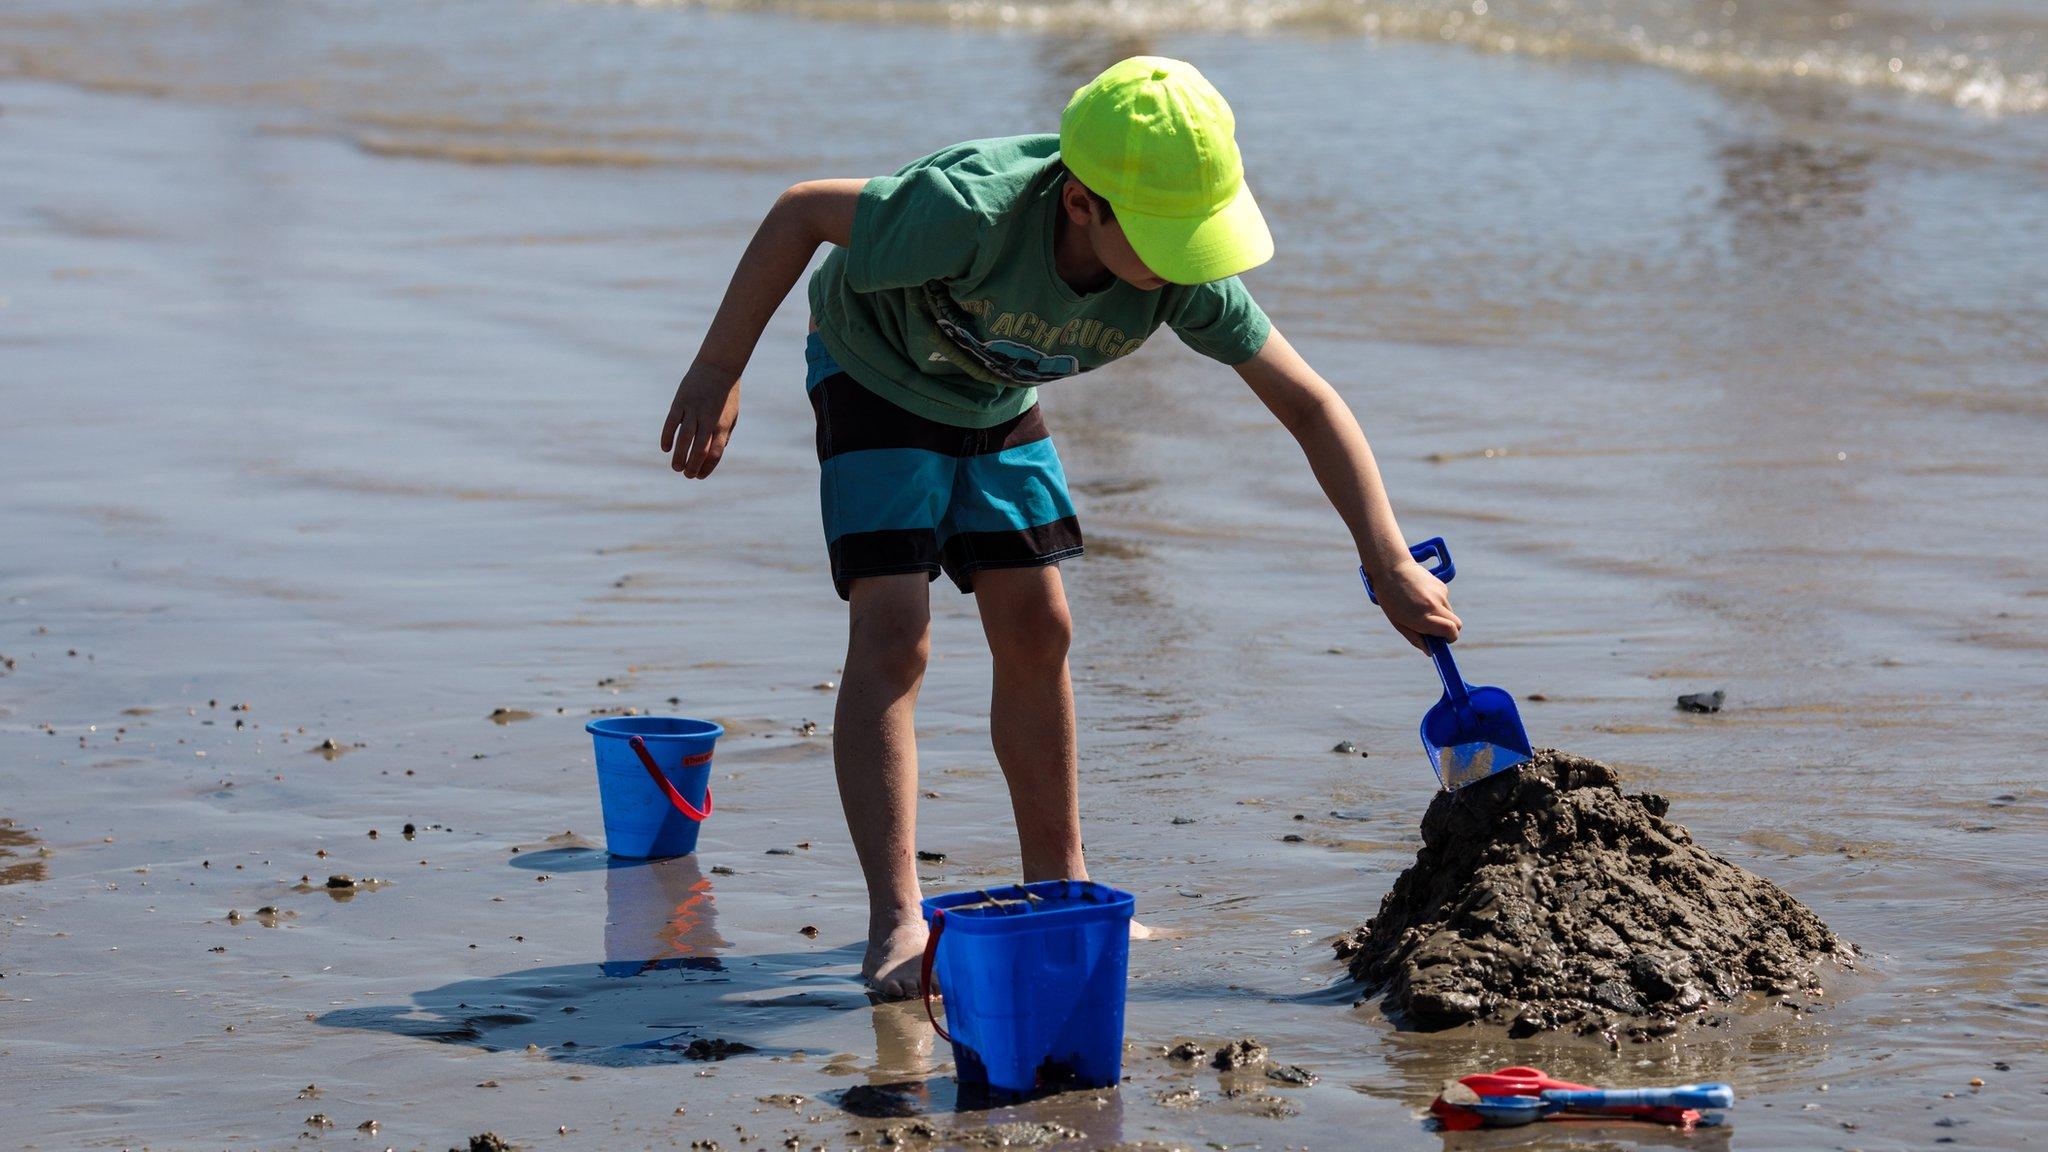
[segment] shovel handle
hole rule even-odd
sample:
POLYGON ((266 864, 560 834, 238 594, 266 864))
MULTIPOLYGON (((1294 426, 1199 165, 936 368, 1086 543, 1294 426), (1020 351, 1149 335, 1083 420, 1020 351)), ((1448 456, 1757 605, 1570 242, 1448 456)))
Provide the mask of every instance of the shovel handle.
MULTIPOLYGON (((1411 557, 1446 584, 1454 579, 1456 570, 1445 540, 1440 536, 1430 538, 1415 545, 1410 548, 1411 557), (1441 561, 1433 567, 1429 564, 1431 560, 1441 561)), ((1376 605, 1378 601, 1369 576, 1361 564, 1359 571, 1370 601, 1376 605)))
POLYGON ((1438 673, 1447 697, 1455 707, 1462 709, 1468 706, 1469 699, 1468 689, 1455 663, 1449 643, 1437 636, 1424 636, 1426 647, 1438 673))
POLYGON ((1666 1107, 1700 1109, 1724 1109, 1734 1104, 1734 1091, 1728 1084, 1712 1083, 1658 1088, 1617 1089, 1547 1090, 1540 1096, 1544 1102, 1573 1109, 1598 1110, 1625 1108, 1666 1107))

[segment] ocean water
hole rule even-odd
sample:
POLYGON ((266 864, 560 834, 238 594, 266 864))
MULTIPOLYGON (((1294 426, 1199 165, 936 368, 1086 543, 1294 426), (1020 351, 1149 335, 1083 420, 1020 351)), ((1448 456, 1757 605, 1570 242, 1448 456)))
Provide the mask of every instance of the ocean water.
MULTIPOLYGON (((16 1, 0 17, 0 656, 0 1108, 18 1145, 45 1148, 323 1143, 445 1147, 488 1127, 529 1146, 645 1147, 694 1141, 855 1145, 844 1089, 891 1084, 951 1126, 1051 1120, 1085 1133, 1065 1146, 1503 1147, 2027 1148, 2044 1079, 2048 796, 2032 763, 2048 687, 2048 109, 2048 14, 2028 2, 1598 3, 644 5, 476 0, 269 4, 16 1), (863 891, 832 792, 826 739, 844 632, 818 534, 799 303, 778 314, 747 375, 739 437, 712 481, 681 481, 654 448, 666 402, 760 213, 794 180, 879 173, 956 139, 1049 129, 1072 87, 1137 51, 1193 59, 1228 94, 1280 255, 1246 279, 1282 329, 1348 398, 1374 441, 1408 536, 1451 540, 1466 677, 1515 692, 1533 740, 1615 762, 1708 845, 1790 889, 1866 954, 1819 1014, 1756 1007, 1727 1035, 1674 1048, 1402 1034, 1348 991, 1328 941, 1368 917, 1413 847, 1434 781, 1414 732, 1436 679, 1363 600, 1348 543, 1287 438, 1232 376, 1168 341, 1044 396, 1090 544, 1069 566, 1090 863, 1172 938, 1135 948, 1126 1086, 996 1113, 960 1109, 921 1011, 870 1008, 855 983, 863 891), (616 707, 714 716, 729 728, 698 861, 605 869, 583 720, 616 707), (1442 1079, 1520 1061, 1587 1083, 1728 1079, 1742 1094, 1731 1131, 1686 1139, 1626 1128, 1443 1138, 1419 1118, 1442 1079), (1322 1080, 1243 1098, 1156 1055, 1174 1040, 1253 1035, 1322 1080), (682 1060, 682 1044, 717 1036, 761 1049, 715 1065, 682 1060), (1677 713, 1678 693, 1725 688, 1720 715, 1677 713), (341 899, 320 887, 336 871, 389 882, 341 899)), ((985 739, 989 673, 970 605, 941 584, 920 722, 928 892, 993 884, 1017 867, 1007 801, 985 739)))

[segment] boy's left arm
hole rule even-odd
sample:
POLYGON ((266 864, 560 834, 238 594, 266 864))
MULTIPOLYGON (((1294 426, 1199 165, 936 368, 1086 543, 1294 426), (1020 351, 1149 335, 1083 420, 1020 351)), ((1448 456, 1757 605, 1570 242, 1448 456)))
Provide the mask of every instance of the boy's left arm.
POLYGON ((1396 520, 1371 449, 1353 413, 1339 394, 1301 357, 1275 327, 1256 356, 1235 366, 1238 374, 1299 443, 1323 491, 1351 531, 1360 558, 1389 622, 1419 649, 1426 634, 1456 640, 1462 623, 1449 606, 1447 587, 1413 559, 1396 520))

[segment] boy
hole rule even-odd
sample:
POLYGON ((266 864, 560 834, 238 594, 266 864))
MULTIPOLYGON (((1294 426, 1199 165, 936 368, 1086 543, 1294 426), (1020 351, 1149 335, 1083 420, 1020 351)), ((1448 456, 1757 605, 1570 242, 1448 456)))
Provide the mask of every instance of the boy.
POLYGON ((1078 818, 1073 700, 1066 658, 1072 629, 1057 564, 1083 549, 1058 457, 1035 405, 1036 387, 1127 355, 1162 324, 1199 352, 1231 365, 1298 441, 1325 493, 1348 527, 1390 622, 1411 642, 1459 633, 1444 587, 1410 558, 1364 435, 1342 398, 1293 351, 1236 277, 1270 258, 1273 242, 1244 181, 1229 106, 1190 64, 1151 56, 1121 61, 1074 94, 1058 134, 975 141, 942 150, 884 178, 802 182, 781 195, 749 246, 664 422, 660 446, 687 477, 711 474, 737 421, 740 375, 770 317, 824 241, 836 246, 810 282, 809 392, 816 417, 824 520, 833 579, 850 612, 849 644, 835 718, 834 757, 841 798, 870 895, 870 928, 862 974, 882 996, 914 995, 925 936, 913 845, 917 788, 913 711, 928 655, 929 584, 942 570, 975 597, 995 666, 990 736, 1013 799, 1025 881, 1086 877, 1078 818))

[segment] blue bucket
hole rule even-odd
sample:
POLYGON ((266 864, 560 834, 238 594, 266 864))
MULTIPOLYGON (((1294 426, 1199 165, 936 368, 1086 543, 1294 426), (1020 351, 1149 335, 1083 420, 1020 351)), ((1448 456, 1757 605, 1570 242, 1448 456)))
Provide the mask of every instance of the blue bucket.
POLYGON ((960 1084, 1019 1094, 1050 1087, 1108 1087, 1120 1082, 1132 895, 1096 882, 1060 880, 937 896, 922 901, 930 932, 921 981, 928 1015, 936 985, 943 994, 948 1028, 932 1023, 951 1043, 960 1084))
POLYGON ((714 743, 724 730, 715 723, 682 717, 610 717, 588 723, 585 728, 592 736, 608 852, 621 857, 651 858, 687 855, 695 851, 701 824, 713 812, 710 784, 714 743))

